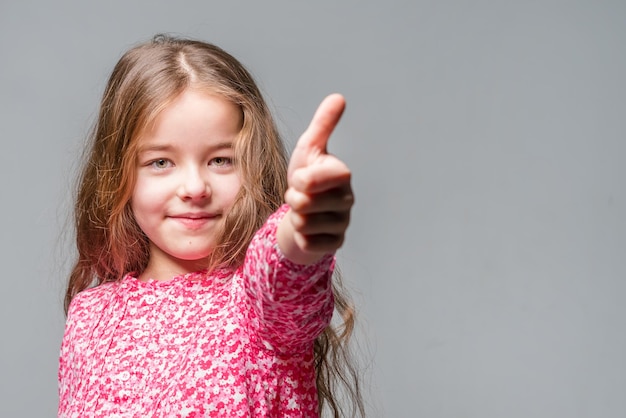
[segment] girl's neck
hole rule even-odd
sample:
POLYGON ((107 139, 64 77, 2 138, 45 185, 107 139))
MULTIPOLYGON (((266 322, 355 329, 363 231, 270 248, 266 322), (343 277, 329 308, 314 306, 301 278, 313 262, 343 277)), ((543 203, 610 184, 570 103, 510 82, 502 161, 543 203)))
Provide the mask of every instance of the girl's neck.
POLYGON ((145 269, 137 277, 139 281, 147 281, 151 279, 158 281, 168 281, 178 276, 199 271, 204 270, 208 267, 208 259, 204 258, 192 260, 187 260, 175 257, 165 251, 163 251, 157 246, 150 242, 150 254, 148 263, 145 269))
POLYGON ((146 269, 138 275, 138 280, 143 281, 153 280, 162 281, 167 281, 182 275, 203 270, 207 268, 207 262, 205 259, 199 260, 183 260, 166 257, 155 257, 151 256, 146 269))

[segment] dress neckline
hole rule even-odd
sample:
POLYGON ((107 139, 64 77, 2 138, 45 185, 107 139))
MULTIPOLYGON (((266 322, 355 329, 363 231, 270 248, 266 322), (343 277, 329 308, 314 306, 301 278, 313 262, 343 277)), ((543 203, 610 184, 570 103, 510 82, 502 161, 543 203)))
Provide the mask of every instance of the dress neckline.
POLYGON ((206 269, 194 272, 177 275, 167 280, 158 280, 151 278, 147 280, 140 280, 137 273, 133 272, 127 274, 122 281, 127 284, 139 289, 163 289, 187 284, 188 285, 201 284, 220 282, 230 278, 235 273, 233 269, 222 268, 214 270, 210 272, 206 269))

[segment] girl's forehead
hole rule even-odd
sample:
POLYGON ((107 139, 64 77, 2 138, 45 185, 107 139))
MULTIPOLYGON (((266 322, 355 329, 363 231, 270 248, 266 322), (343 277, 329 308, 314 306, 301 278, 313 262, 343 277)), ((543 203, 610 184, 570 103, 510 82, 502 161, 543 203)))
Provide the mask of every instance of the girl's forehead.
POLYGON ((192 89, 188 89, 161 108, 136 138, 136 146, 141 149, 146 147, 155 148, 162 148, 172 145, 183 146, 185 142, 219 144, 228 143, 232 144, 242 129, 243 123, 243 114, 239 106, 222 96, 192 89))

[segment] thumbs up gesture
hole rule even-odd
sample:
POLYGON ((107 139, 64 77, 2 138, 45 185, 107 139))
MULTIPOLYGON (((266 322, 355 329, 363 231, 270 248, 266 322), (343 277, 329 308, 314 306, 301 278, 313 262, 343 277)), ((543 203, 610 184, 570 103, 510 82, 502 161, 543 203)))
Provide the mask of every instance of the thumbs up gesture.
POLYGON ((354 201, 351 185, 351 172, 344 162, 327 152, 327 144, 330 136, 340 119, 345 107, 345 100, 340 94, 333 94, 326 97, 319 106, 309 126, 299 139, 293 152, 288 167, 288 189, 285 195, 285 201, 290 207, 278 228, 278 244, 284 255, 293 262, 301 264, 311 264, 327 253, 331 253, 341 247, 350 218, 350 211, 354 201))

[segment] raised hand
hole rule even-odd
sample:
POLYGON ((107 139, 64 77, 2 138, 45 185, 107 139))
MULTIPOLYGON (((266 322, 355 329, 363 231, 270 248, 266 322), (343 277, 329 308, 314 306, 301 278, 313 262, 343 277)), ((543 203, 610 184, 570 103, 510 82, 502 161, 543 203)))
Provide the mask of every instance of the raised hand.
POLYGON ((326 97, 319 106, 309 126, 300 138, 292 154, 288 169, 288 189, 285 195, 285 201, 291 207, 278 229, 278 243, 285 256, 295 263, 308 264, 315 262, 325 254, 333 252, 342 246, 350 218, 350 212, 354 199, 350 183, 351 173, 345 163, 327 152, 327 143, 345 108, 345 100, 340 94, 333 94, 326 97))

